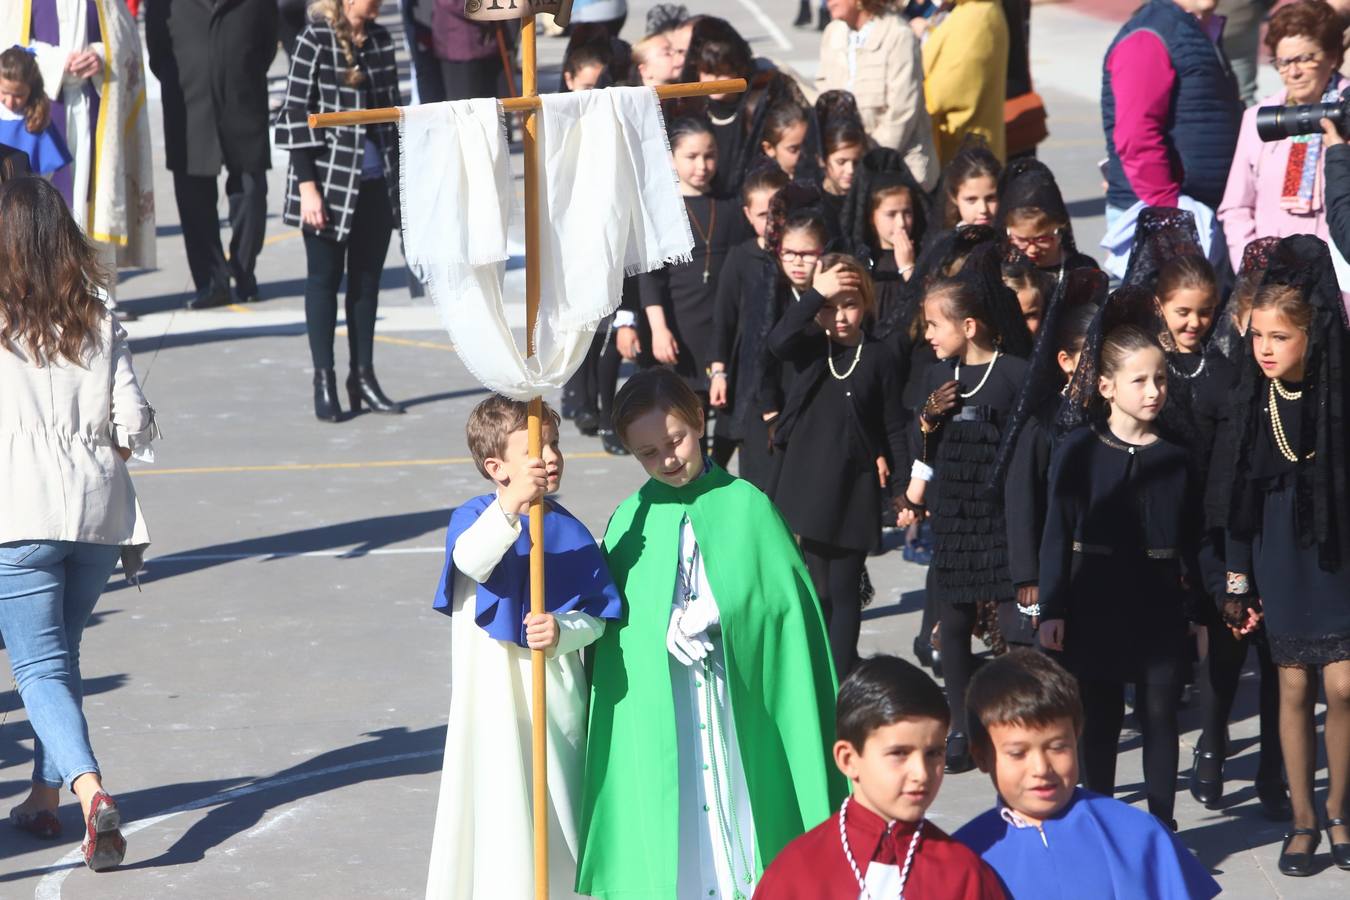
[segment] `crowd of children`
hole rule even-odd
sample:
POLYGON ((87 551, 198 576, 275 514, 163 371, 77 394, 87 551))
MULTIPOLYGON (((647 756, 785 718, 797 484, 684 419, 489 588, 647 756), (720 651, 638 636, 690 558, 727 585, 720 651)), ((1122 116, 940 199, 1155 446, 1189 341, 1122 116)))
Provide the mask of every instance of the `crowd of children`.
MULTIPOLYGON (((1258 656, 1261 740, 1256 795, 1267 818, 1291 822, 1277 865, 1286 875, 1311 875, 1324 830, 1335 866, 1350 869, 1350 437, 1347 425, 1346 314, 1326 244, 1307 236, 1254 242, 1236 279, 1208 263, 1189 212, 1148 208, 1140 214, 1129 269, 1117 287, 1078 246, 1054 173, 1033 157, 1003 161, 978 137, 962 143, 929 194, 894 147, 877 147, 847 91, 828 90, 811 106, 786 75, 756 66, 743 39, 720 19, 700 16, 644 38, 630 56, 636 83, 750 75, 747 94, 671 104, 670 151, 695 240, 691 262, 635 279, 564 399, 564 415, 642 465, 650 480, 615 512, 603 541, 604 565, 573 570, 563 556, 588 541, 578 533, 548 552, 548 616, 524 618, 520 517, 562 471, 555 420, 543 459, 523 459, 523 407, 485 403, 470 418, 470 448, 498 491, 460 507, 451 526, 442 605, 459 606, 478 581, 475 622, 513 663, 502 685, 516 684, 529 648, 550 651, 550 690, 568 691, 549 718, 561 786, 551 794, 560 843, 552 879, 581 895, 601 897, 1213 897, 1220 888, 1174 833, 1181 696, 1198 683, 1203 727, 1188 786, 1211 809, 1223 801, 1229 717, 1248 648, 1258 656), (945 691, 917 667, 891 656, 859 658, 860 619, 884 525, 928 537, 931 562, 916 655, 944 678, 945 691), (949 837, 924 817, 945 775, 977 768, 992 777, 998 804, 949 837), (1142 736, 1145 812, 1114 800, 1122 724, 1131 705, 1142 736), (1326 805, 1314 808, 1319 686, 1325 698, 1326 805), (638 369, 614 396, 620 358, 638 369), (584 675, 576 652, 592 642, 584 675)), ((489 849, 449 836, 501 804, 465 794, 463 769, 495 764, 475 742, 448 751, 431 885, 487 871, 489 849)), ((611 57, 578 49, 565 71, 571 89, 608 76, 611 57)), ((494 712, 504 733, 524 727, 527 691, 494 712)), ((454 693, 452 721, 483 699, 454 693)), ((483 648, 455 668, 487 664, 483 648)), ((432 896, 472 896, 445 886, 432 896)))

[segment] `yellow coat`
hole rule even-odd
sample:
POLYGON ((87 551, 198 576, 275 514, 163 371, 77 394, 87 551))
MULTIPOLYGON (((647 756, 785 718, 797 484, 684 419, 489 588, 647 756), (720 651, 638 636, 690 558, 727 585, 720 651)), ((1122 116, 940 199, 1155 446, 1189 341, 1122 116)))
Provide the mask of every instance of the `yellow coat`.
POLYGON ((925 41, 922 50, 926 104, 933 126, 940 164, 944 166, 952 159, 965 135, 972 132, 985 138, 1000 161, 1005 158, 1004 110, 1009 42, 1008 26, 1001 6, 992 0, 956 0, 956 5, 925 41))

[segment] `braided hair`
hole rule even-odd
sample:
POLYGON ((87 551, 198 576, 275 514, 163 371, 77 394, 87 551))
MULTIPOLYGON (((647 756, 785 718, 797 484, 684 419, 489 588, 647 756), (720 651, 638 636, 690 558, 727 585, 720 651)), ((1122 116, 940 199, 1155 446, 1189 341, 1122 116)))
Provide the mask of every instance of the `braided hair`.
POLYGON ((334 32, 341 53, 347 66, 344 78, 345 84, 350 87, 357 87, 364 83, 366 76, 361 70, 356 58, 355 45, 351 25, 343 11, 341 0, 312 0, 307 11, 310 19, 321 19, 327 22, 334 32))

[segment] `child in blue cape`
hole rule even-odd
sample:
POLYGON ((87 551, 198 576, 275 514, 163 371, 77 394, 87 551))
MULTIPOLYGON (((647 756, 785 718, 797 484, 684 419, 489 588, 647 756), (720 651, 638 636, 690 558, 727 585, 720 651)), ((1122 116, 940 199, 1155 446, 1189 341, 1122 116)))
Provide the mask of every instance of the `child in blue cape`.
POLYGON ((70 163, 72 156, 65 142, 51 123, 51 106, 36 59, 28 49, 14 45, 0 53, 0 143, 25 152, 29 158, 30 169, 34 174, 49 176, 70 163))
POLYGON ((549 819, 549 895, 554 898, 573 897, 589 690, 579 651, 599 638, 621 611, 621 600, 600 550, 584 525, 553 500, 544 500, 545 614, 529 614, 530 567, 529 508, 533 501, 558 491, 563 467, 556 412, 544 406, 542 457, 528 455, 526 403, 493 395, 474 408, 466 427, 469 448, 480 472, 494 483, 495 491, 468 500, 451 514, 444 569, 433 607, 452 616, 450 715, 426 896, 438 900, 471 900, 486 897, 521 898, 534 896, 532 807, 531 650, 544 650, 546 657, 549 819))
POLYGON ((1078 739, 1084 716, 1075 678, 1047 656, 1028 649, 1016 649, 984 666, 972 679, 967 697, 972 752, 981 770, 991 775, 1000 799, 996 807, 968 823, 953 835, 981 856, 996 872, 1012 900, 1067 900, 1086 897, 1140 900, 1207 900, 1220 893, 1220 887, 1190 851, 1155 816, 1111 798, 1078 787, 1078 739))

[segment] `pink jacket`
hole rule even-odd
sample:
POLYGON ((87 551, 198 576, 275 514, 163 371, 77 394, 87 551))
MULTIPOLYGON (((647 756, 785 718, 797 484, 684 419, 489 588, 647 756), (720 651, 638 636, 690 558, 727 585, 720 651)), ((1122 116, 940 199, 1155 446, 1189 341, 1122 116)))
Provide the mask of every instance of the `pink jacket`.
MULTIPOLYGON (((1310 234, 1329 242, 1330 238, 1324 199, 1324 157, 1320 160, 1313 191, 1312 210, 1309 214, 1296 214, 1280 208, 1280 199, 1292 140, 1264 143, 1257 134, 1255 121, 1256 107, 1250 107, 1244 113, 1236 149, 1218 214, 1223 226, 1234 271, 1239 268, 1244 249, 1250 241, 1267 236, 1283 237, 1298 234, 1310 234)), ((1285 105, 1286 91, 1282 90, 1260 101, 1258 106, 1285 105)), ((1347 79, 1337 74, 1338 90, 1345 87, 1347 79)))

